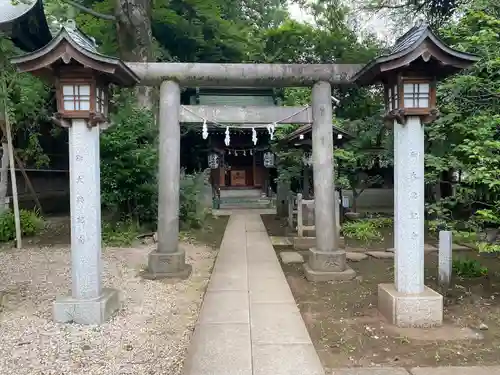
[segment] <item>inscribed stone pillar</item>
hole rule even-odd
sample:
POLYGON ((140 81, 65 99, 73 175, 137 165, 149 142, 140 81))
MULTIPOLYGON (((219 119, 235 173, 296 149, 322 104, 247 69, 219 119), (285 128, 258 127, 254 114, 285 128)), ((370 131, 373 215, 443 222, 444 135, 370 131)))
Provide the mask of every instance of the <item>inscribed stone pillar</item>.
POLYGON ((157 231, 158 243, 157 249, 149 254, 148 269, 142 276, 155 279, 170 277, 188 277, 191 271, 191 266, 185 263, 185 252, 179 248, 179 229, 180 163, 180 90, 179 84, 173 81, 163 81, 160 87, 159 134, 159 162, 158 185, 158 227, 157 231))
POLYGON ((307 279, 311 281, 349 280, 355 277, 355 272, 346 265, 346 256, 345 251, 339 249, 339 238, 335 222, 335 212, 337 208, 334 202, 334 179, 333 156, 333 134, 331 92, 331 85, 327 82, 318 82, 313 86, 312 95, 312 110, 313 118, 312 141, 315 217, 316 247, 311 249, 308 262, 303 265, 307 279))
POLYGON ((394 284, 380 284, 378 290, 378 306, 383 315, 391 322, 401 327, 428 327, 442 324, 443 306, 443 299, 441 295, 424 285, 424 143, 424 130, 419 116, 409 116, 404 125, 394 121, 394 179, 395 183, 394 196, 395 210, 394 214, 395 262, 394 284))
POLYGON ((118 291, 111 289, 103 289, 101 283, 102 264, 101 257, 101 213, 100 190, 99 126, 88 128, 85 120, 74 119, 69 130, 70 200, 71 222, 71 255, 72 293, 71 297, 58 298, 54 305, 54 319, 58 322, 73 322, 81 324, 101 324, 119 307, 118 291))
POLYGON ((395 272, 395 285, 398 292, 405 293, 421 293, 424 289, 424 211, 425 204, 424 179, 424 130, 419 117, 412 116, 407 119, 407 123, 403 125, 394 123, 394 175, 395 187, 394 191, 395 219, 395 272))

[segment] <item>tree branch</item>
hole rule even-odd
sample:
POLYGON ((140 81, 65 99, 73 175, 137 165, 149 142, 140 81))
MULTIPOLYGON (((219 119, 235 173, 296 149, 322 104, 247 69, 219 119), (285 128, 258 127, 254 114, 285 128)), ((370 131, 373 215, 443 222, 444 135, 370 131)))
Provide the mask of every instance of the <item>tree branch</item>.
POLYGON ((112 15, 103 14, 95 11, 80 4, 74 1, 70 0, 63 0, 63 1, 72 6, 80 10, 81 11, 96 17, 102 19, 110 21, 115 21, 116 17, 112 15))

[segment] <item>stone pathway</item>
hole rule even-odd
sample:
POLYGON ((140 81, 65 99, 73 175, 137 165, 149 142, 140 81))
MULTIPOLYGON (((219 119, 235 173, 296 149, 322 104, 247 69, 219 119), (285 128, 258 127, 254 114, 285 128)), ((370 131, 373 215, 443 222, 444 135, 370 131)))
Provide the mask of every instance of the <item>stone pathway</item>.
POLYGON ((452 367, 443 367, 431 368, 427 367, 415 368, 408 370, 401 368, 389 367, 381 368, 383 367, 367 368, 357 368, 335 369, 327 375, 500 375, 500 366, 496 366, 484 367, 480 366, 460 367, 450 366, 452 367))
POLYGON ((248 211, 234 212, 229 221, 191 342, 184 370, 184 375, 323 375, 324 371, 310 338, 259 214, 248 211))

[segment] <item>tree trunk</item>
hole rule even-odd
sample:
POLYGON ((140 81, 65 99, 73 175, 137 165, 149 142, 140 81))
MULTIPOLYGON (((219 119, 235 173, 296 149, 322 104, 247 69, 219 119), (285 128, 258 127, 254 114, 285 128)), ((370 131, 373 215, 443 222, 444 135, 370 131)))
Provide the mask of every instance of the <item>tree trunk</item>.
MULTIPOLYGON (((153 61, 153 50, 151 20, 151 0, 116 0, 115 12, 118 41, 121 57, 124 61, 141 62, 153 61)), ((139 87, 136 89, 137 103, 139 107, 153 109, 153 89, 150 87, 139 87)))
POLYGON ((7 210, 9 206, 6 202, 7 193, 8 189, 8 169, 9 163, 8 150, 8 146, 6 142, 2 142, 2 152, 0 172, 0 213, 1 213, 7 210))

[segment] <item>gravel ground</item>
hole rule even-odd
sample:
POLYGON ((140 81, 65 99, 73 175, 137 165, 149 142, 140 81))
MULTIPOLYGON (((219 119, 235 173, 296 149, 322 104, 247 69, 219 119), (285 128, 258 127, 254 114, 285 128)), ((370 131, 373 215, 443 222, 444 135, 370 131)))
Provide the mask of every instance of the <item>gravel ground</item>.
POLYGON ((187 255, 187 261, 193 265, 193 275, 186 281, 150 281, 141 279, 137 274, 147 264, 147 254, 152 250, 151 246, 124 249, 110 248, 103 250, 104 272, 104 286, 117 288, 121 291, 122 308, 110 321, 100 326, 83 326, 75 324, 57 324, 52 321, 52 304, 56 296, 67 294, 70 287, 70 249, 51 247, 4 251, 0 253, 0 374, 33 375, 84 375, 104 374, 177 375, 181 373, 182 364, 213 264, 216 252, 208 247, 183 244, 187 255))

